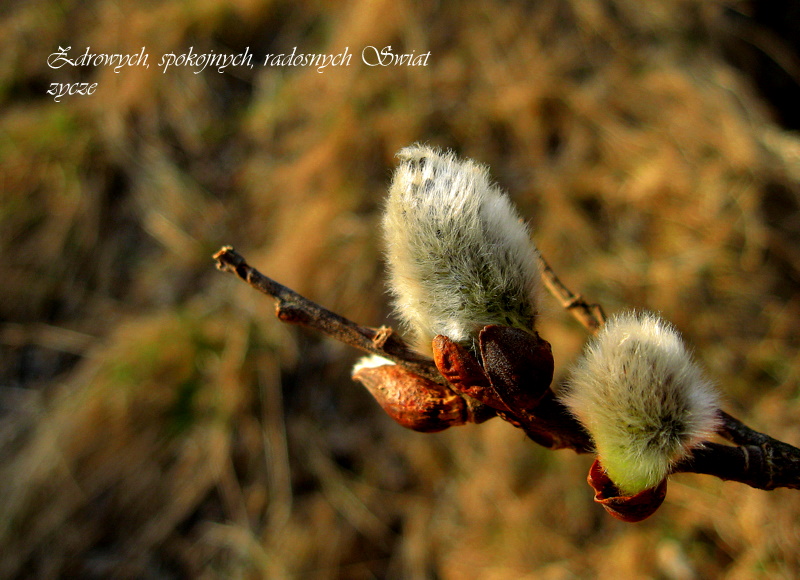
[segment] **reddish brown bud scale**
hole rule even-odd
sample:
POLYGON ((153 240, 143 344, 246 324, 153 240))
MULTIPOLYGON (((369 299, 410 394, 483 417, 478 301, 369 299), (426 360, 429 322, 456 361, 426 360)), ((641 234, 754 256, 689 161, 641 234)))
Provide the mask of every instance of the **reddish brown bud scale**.
POLYGON ((634 495, 622 495, 597 459, 591 465, 587 481, 595 491, 595 501, 603 506, 609 514, 620 520, 631 523, 642 521, 654 513, 661 505, 665 498, 667 490, 667 479, 665 478, 656 486, 646 489, 634 495))
POLYGON ((509 326, 489 325, 480 332, 479 343, 485 371, 492 385, 508 409, 533 410, 549 389, 554 371, 554 363, 550 344, 533 333, 509 326))
POLYGON ((397 422, 403 426, 421 432, 437 432, 452 426, 462 425, 468 422, 476 422, 466 401, 447 387, 431 381, 393 364, 388 364, 383 366, 359 368, 352 377, 363 384, 386 412, 397 422))
POLYGON ((434 339, 432 345, 435 364, 444 377, 456 391, 500 411, 510 411, 492 386, 489 378, 475 356, 462 346, 443 335, 437 335, 434 339))
POLYGON ((553 357, 549 343, 540 338, 538 334, 507 326, 490 325, 483 328, 478 338, 482 365, 468 349, 439 334, 433 341, 434 362, 441 373, 456 391, 473 398, 501 412, 517 415, 526 411, 532 411, 549 391, 554 371, 553 357))

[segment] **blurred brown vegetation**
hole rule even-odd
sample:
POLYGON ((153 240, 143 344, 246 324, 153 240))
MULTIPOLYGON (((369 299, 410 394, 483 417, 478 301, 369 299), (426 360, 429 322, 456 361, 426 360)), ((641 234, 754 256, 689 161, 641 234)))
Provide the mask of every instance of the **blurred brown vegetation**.
MULTIPOLYGON (((483 161, 531 221, 538 246, 566 282, 612 312, 623 307, 653 308, 678 325, 724 393, 728 410, 777 438, 800 444, 800 184, 800 140, 797 135, 798 55, 784 31, 797 30, 797 9, 791 2, 754 4, 733 0, 560 0, 474 4, 366 1, 298 3, 262 0, 175 0, 129 4, 104 0, 7 2, 0 11, 0 380, 0 577, 7 578, 623 578, 795 578, 800 576, 800 494, 796 491, 764 492, 695 475, 675 476, 663 509, 641 525, 620 524, 594 505, 584 478, 591 458, 543 451, 501 420, 427 436, 394 425, 348 376, 357 353, 274 320, 270 301, 214 269, 210 256, 221 244, 232 244, 263 272, 356 321, 373 325, 389 322, 377 222, 395 151, 419 139, 483 161), (157 57, 193 46, 196 52, 338 52, 350 46, 352 65, 340 68, 256 68, 194 74, 191 69, 157 70, 157 57), (106 53, 149 51, 151 68, 50 70, 45 59, 60 46, 106 53), (365 67, 357 57, 366 45, 432 54, 426 68, 365 67), (98 81, 97 94, 54 102, 45 93, 50 82, 98 81)), ((541 333, 553 343, 560 376, 587 337, 552 301, 546 301, 541 333)))

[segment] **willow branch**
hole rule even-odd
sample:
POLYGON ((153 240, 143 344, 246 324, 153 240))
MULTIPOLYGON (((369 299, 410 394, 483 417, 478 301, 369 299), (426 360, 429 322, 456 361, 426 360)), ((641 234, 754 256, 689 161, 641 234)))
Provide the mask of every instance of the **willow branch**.
POLYGON ((275 299, 276 303, 275 313, 278 319, 287 323, 300 325, 316 331, 363 351, 381 356, 390 360, 412 372, 441 384, 445 382, 431 359, 420 355, 409 348, 407 344, 389 327, 374 328, 360 325, 329 310, 271 279, 249 265, 244 258, 230 246, 224 246, 213 256, 219 270, 232 273, 255 289, 275 299))
MULTIPOLYGON (((411 372, 441 384, 447 384, 431 360, 415 352, 389 327, 376 328, 359 325, 313 302, 262 274, 248 264, 233 248, 226 246, 214 255, 218 269, 234 274, 252 287, 276 300, 276 316, 284 322, 302 325, 364 351, 387 358, 411 372)), ((736 445, 707 442, 675 466, 673 471, 708 474, 726 480, 741 482, 755 488, 769 490, 781 487, 800 489, 800 449, 749 428, 733 416, 721 411, 722 423, 720 435, 736 445)), ((548 396, 531 414, 558 444, 552 448, 570 448, 579 453, 590 451, 592 446, 585 431, 555 396, 548 396)), ((581 297, 572 293, 559 279, 546 262, 540 257, 545 284, 567 310, 592 333, 600 329, 605 321, 602 307, 588 303, 581 297)), ((543 443, 542 433, 529 433, 535 441, 543 443)))
POLYGON ((703 447, 694 450, 693 454, 674 467, 673 472, 688 472, 712 475, 724 480, 737 481, 758 489, 771 490, 782 487, 800 490, 800 450, 793 446, 762 434, 765 439, 761 445, 748 444, 740 446, 733 446, 710 442, 705 443, 703 447))

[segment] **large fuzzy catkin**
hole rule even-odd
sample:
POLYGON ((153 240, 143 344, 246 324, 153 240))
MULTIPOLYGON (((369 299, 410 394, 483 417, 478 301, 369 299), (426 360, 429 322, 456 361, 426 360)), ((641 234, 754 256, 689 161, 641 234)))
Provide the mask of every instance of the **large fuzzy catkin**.
POLYGON ((687 352, 677 331, 670 325, 651 313, 624 312, 611 318, 597 336, 588 344, 582 357, 576 365, 561 397, 564 402, 592 436, 602 465, 611 479, 624 494, 634 494, 657 484, 668 474, 672 465, 717 430, 719 422, 717 393, 687 352))
POLYGON ((532 329, 537 312, 536 303, 540 276, 535 250, 527 228, 504 193, 490 182, 486 168, 470 160, 460 160, 452 153, 417 144, 403 149, 398 153, 400 163, 394 174, 383 219, 389 274, 389 284, 397 312, 413 335, 415 347, 430 354, 432 339, 439 334, 470 347, 480 330, 486 325, 495 324, 532 329))

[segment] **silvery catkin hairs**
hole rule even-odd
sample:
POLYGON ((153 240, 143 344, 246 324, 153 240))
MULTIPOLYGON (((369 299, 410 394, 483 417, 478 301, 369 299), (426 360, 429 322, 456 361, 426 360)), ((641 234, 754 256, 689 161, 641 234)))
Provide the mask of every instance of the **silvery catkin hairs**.
POLYGON ((496 324, 532 329, 537 312, 536 301, 540 277, 535 250, 528 230, 504 193, 490 182, 486 168, 470 160, 460 160, 452 153, 417 144, 402 149, 398 154, 401 163, 394 173, 383 220, 389 270, 389 283, 397 312, 413 335, 417 349, 430 353, 432 340, 438 333, 471 347, 476 336, 485 325, 496 324))
POLYGON ((602 465, 611 479, 623 493, 635 494, 659 483, 669 472, 673 464, 714 433, 719 425, 717 394, 685 348, 677 331, 670 325, 651 313, 624 312, 612 317, 597 336, 588 343, 582 357, 576 365, 561 397, 563 401, 592 436, 602 465))

